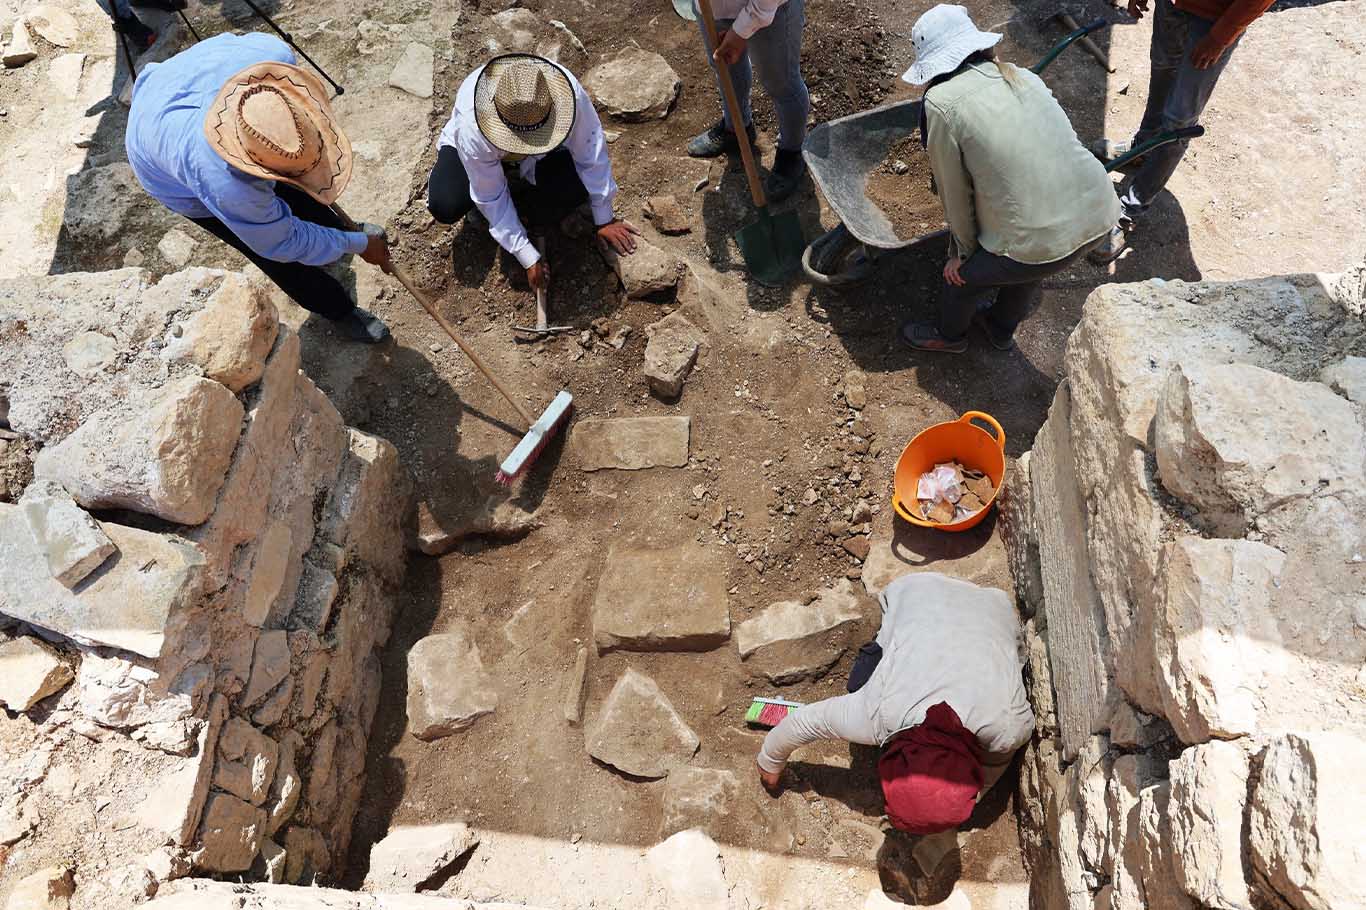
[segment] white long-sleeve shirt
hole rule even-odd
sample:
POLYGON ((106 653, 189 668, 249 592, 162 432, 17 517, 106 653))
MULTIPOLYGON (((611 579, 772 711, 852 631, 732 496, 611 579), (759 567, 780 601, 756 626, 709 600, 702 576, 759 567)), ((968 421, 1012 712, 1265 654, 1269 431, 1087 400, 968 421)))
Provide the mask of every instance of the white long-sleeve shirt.
POLYGON ((732 29, 743 38, 748 40, 759 30, 771 24, 778 8, 784 4, 787 0, 713 0, 712 6, 714 17, 718 20, 733 20, 732 29))
POLYGON ((804 744, 828 738, 881 747, 897 733, 920 724, 929 708, 944 701, 957 713, 964 727, 975 735, 982 752, 988 786, 1000 775, 1016 750, 1031 738, 1035 720, 1023 686, 1020 624, 1013 603, 1004 592, 934 573, 903 575, 882 592, 883 622, 877 638, 883 654, 871 677, 857 692, 812 703, 793 711, 765 737, 757 762, 767 772, 781 771, 792 752, 804 744))
MULTIPOLYGON (((540 254, 531 243, 514 206, 502 164, 506 154, 488 142, 480 130, 474 114, 475 86, 483 70, 482 65, 467 77, 458 90, 451 117, 440 134, 437 146, 454 148, 459 155, 469 178, 471 199, 489 223, 492 237, 526 269, 540 260, 540 254)), ((576 118, 563 146, 569 152, 588 195, 595 223, 600 227, 613 220, 613 203, 618 187, 613 177, 601 121, 588 94, 574 75, 560 66, 573 87, 576 100, 576 118)), ((524 157, 519 166, 519 174, 534 186, 536 165, 544 155, 524 157)))

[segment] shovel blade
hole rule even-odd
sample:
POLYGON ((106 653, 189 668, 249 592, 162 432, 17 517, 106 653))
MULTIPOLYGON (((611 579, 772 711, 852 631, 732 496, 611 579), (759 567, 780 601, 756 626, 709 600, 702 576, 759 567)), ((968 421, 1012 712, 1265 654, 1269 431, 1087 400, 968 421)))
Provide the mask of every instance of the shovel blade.
POLYGON ((762 285, 770 287, 780 286, 799 265, 806 245, 802 228, 796 212, 787 211, 774 214, 763 208, 756 221, 741 228, 734 237, 752 278, 762 285))

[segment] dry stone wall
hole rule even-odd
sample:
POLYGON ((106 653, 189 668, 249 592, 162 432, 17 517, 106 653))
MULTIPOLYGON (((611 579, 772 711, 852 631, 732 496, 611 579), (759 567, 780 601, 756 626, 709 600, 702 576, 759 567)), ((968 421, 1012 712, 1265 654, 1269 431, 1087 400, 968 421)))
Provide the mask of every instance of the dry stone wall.
POLYGON ((131 269, 0 282, 0 394, 6 434, 25 440, 34 476, 16 501, 0 504, 0 744, 0 907, 17 881, 54 866, 72 873, 72 908, 129 906, 156 893, 162 882, 190 875, 223 875, 276 882, 320 881, 347 851, 380 684, 378 650, 387 638, 404 569, 402 526, 409 484, 391 444, 346 426, 335 408, 300 369, 299 339, 280 323, 265 289, 238 273, 192 268, 153 282, 147 271, 131 269))
POLYGON ((1003 507, 1003 524, 1029 640, 1029 682, 1040 731, 1027 753, 1021 780, 1021 822, 1032 879, 1032 906, 1041 910, 1366 909, 1366 865, 1361 862, 1363 787, 1345 769, 1366 764, 1366 401, 1351 378, 1366 348, 1365 265, 1341 276, 1304 275, 1225 284, 1165 282, 1104 286, 1092 294, 1066 351, 1065 376, 1033 449, 1016 467, 1003 507))

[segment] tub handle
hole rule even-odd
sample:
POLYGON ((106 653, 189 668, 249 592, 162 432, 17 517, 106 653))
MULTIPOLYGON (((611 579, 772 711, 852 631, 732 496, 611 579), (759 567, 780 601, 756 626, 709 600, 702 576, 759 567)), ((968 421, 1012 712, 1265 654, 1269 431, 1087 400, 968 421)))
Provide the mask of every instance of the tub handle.
POLYGON ((989 414, 979 411, 968 411, 959 418, 960 422, 970 423, 975 419, 979 419, 994 429, 994 435, 1003 454, 1005 452, 1006 436, 1003 429, 997 420, 989 414))

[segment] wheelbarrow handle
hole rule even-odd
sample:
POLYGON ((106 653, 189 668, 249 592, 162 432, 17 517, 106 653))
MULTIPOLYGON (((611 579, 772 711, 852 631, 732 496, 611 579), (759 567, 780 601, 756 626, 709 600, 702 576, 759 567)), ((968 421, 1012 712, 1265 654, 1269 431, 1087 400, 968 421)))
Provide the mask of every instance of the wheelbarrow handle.
POLYGON ((1108 173, 1122 167, 1131 161, 1159 147, 1172 142, 1183 141, 1204 136, 1205 128, 1199 124, 1193 126, 1164 132, 1145 141, 1121 156, 1106 164, 1105 168, 1108 173))
POLYGON ((1050 49, 1037 63, 1030 67, 1030 71, 1037 75, 1041 74, 1061 53, 1074 43, 1109 24, 1107 19, 1098 19, 1071 32, 1050 49))

